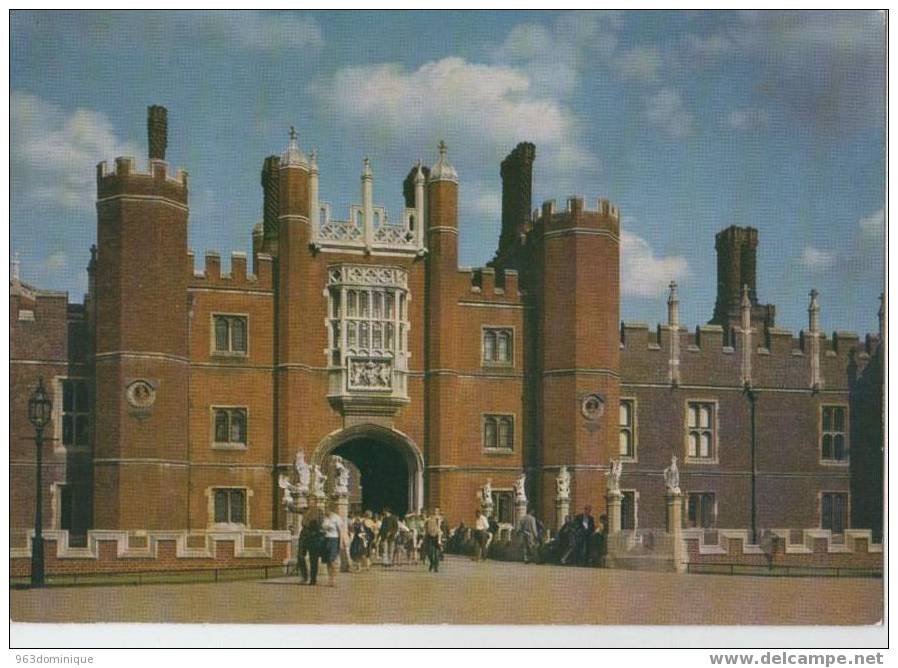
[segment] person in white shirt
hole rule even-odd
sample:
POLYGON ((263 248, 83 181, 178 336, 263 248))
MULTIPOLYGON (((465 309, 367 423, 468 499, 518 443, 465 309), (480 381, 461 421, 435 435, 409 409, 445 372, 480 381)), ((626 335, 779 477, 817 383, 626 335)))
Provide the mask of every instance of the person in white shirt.
POLYGON ((339 557, 341 537, 344 532, 344 521, 332 508, 327 514, 322 522, 322 527, 325 539, 325 549, 321 559, 326 563, 328 574, 328 586, 335 586, 335 577, 337 569, 337 561, 339 557))
POLYGON ((487 550, 492 537, 489 528, 489 521, 481 510, 477 510, 476 519, 474 528, 475 542, 476 540, 474 560, 479 561, 485 559, 487 554, 487 550))

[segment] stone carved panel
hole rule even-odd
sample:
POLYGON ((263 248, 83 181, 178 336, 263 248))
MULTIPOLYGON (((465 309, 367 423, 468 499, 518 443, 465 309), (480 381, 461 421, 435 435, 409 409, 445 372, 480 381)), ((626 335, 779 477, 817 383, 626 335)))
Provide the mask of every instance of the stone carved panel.
POLYGON ((349 358, 348 390, 364 390, 391 391, 393 386, 392 360, 386 359, 356 358, 349 358))

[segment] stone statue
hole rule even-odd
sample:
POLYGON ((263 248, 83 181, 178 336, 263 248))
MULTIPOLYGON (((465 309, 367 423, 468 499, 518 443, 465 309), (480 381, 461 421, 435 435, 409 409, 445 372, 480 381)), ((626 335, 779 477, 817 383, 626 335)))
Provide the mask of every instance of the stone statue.
POLYGON ((282 504, 288 508, 293 505, 293 489, 294 487, 290 482, 287 476, 280 474, 279 477, 279 486, 283 491, 282 504))
POLYGON ((570 488, 571 476, 566 466, 562 466, 556 479, 556 499, 565 501, 570 499, 570 488))
POLYGON ((350 472, 348 468, 345 464, 343 458, 335 455, 333 459, 335 474, 335 480, 333 490, 334 496, 347 496, 349 492, 349 488, 350 472))
POLYGON ((611 466, 607 476, 607 492, 610 494, 620 494, 620 479, 622 472, 622 462, 619 460, 611 459, 610 462, 611 466))
POLYGON ((487 478, 485 485, 481 488, 480 493, 479 500, 481 505, 485 507, 489 506, 490 508, 493 504, 492 497, 492 491, 491 478, 487 478))
POLYGON ((312 466, 312 488, 314 496, 320 498, 325 496, 325 484, 326 478, 319 465, 317 464, 312 466))
POLYGON ((526 503, 527 500, 525 490, 526 472, 522 472, 518 478, 514 481, 514 487, 515 503, 526 503))
POLYGON ((311 468, 305 460, 304 452, 301 448, 297 450, 294 462, 294 469, 296 473, 300 490, 308 493, 311 476, 311 468))
POLYGON ((667 494, 679 494, 681 493, 679 485, 679 473, 677 465, 677 457, 672 455, 670 464, 664 471, 664 477, 667 494))

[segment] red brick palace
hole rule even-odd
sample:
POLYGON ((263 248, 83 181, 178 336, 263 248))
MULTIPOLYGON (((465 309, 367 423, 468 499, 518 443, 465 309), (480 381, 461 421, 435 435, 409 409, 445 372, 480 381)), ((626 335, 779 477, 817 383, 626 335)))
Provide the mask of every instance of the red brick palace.
POLYGON ((666 323, 652 328, 620 319, 620 211, 607 200, 550 202, 531 210, 533 144, 519 144, 503 162, 502 230, 495 259, 484 269, 458 267, 460 179, 443 144, 432 165, 414 165, 404 182, 405 209, 393 217, 375 203, 373 175, 366 159, 361 177, 361 200, 342 221, 321 198, 316 153, 304 154, 293 133, 283 155, 265 158, 261 175, 264 218, 252 232, 253 257, 232 253, 227 273, 218 254, 208 252, 199 270, 188 247, 188 176, 165 163, 167 111, 149 108, 149 170, 140 172, 130 157, 97 166, 97 242, 88 265, 89 291, 82 305, 22 282, 16 269, 10 281, 11 391, 11 527, 22 530, 33 524, 35 453, 27 411, 28 396, 41 376, 50 389, 55 408, 44 457, 45 526, 83 535, 87 529, 283 528, 286 522, 277 478, 291 469, 297 449, 324 468, 335 453, 352 465, 353 502, 377 510, 388 504, 400 512, 439 505, 452 523, 473 518, 480 490, 490 478, 499 521, 511 520, 514 480, 526 473, 526 495, 538 514, 554 525, 556 479, 563 465, 571 474, 571 510, 587 504, 604 513, 606 477, 612 459, 621 459, 622 528, 665 526, 663 469, 678 456, 686 526, 746 528, 755 512, 758 527, 881 528, 882 514, 882 335, 826 334, 823 325, 837 311, 811 292, 808 328, 797 336, 775 326, 775 308, 758 302, 756 278, 757 229, 730 227, 717 234, 718 295, 710 323, 689 331, 679 321, 677 287, 671 284, 666 323))

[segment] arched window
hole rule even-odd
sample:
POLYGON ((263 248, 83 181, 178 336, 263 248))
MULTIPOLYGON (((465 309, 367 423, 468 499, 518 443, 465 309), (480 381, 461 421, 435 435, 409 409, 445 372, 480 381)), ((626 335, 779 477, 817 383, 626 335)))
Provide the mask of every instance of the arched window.
POLYGON ((246 443, 246 428, 245 413, 241 410, 235 410, 231 412, 230 437, 230 442, 235 443, 246 443))
POLYGON ((511 334, 506 331, 500 331, 497 335, 497 349, 496 360, 500 362, 511 362, 510 346, 511 334))
POLYGON ((215 442, 222 443, 228 442, 228 411, 223 409, 219 409, 215 411, 215 442))
POLYGON ((509 450, 513 448, 513 423, 511 417, 504 417, 499 419, 498 447, 509 450))
POLYGON ((216 351, 229 351, 229 326, 227 318, 221 317, 216 317, 215 322, 215 334, 216 342, 215 347, 216 351))
POLYGON ((497 448, 497 428, 496 419, 490 416, 486 416, 484 422, 484 448, 497 448))
POLYGON ((484 336, 484 346, 483 351, 484 361, 495 361, 496 338, 495 331, 487 330, 484 336))
POLYGON ((482 362, 486 365, 513 365, 513 337, 512 330, 508 328, 491 328, 483 328, 483 339, 482 344, 483 358, 482 362))
POLYGON ((409 230, 414 232, 415 228, 415 217, 414 215, 410 215, 409 220, 409 230))
POLYGON ((247 348, 246 329, 246 320, 243 318, 233 318, 231 321, 231 325, 232 329, 231 336, 232 351, 237 352, 246 352, 247 348))

